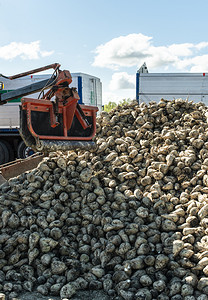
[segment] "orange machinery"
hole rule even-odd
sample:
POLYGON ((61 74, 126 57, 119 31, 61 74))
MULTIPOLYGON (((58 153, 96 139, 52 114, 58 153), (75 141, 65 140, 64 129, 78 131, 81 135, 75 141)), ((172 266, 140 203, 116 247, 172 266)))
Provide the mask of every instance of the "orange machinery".
POLYGON ((70 72, 66 70, 60 71, 60 64, 55 63, 47 66, 9 77, 3 76, 11 80, 53 68, 54 72, 50 78, 0 95, 0 104, 4 104, 21 96, 20 117, 20 133, 26 145, 30 147, 36 151, 47 152, 59 150, 86 149, 91 149, 96 145, 92 140, 95 135, 96 129, 96 113, 99 109, 94 106, 78 105, 79 96, 75 88, 70 88, 69 85, 73 81, 70 72), (33 93, 41 91, 38 99, 24 97, 33 93))

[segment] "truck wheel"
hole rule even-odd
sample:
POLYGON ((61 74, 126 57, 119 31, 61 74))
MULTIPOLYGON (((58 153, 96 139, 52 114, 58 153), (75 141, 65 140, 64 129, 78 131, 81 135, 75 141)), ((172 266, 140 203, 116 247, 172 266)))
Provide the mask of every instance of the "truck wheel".
POLYGON ((18 146, 17 150, 17 154, 18 158, 26 158, 32 155, 33 153, 34 155, 34 151, 29 147, 25 145, 24 141, 21 141, 18 146))
POLYGON ((4 164, 8 162, 9 162, 9 152, 5 144, 1 141, 0 142, 0 164, 4 164))
POLYGON ((12 147, 7 141, 3 140, 0 142, 3 143, 6 147, 9 153, 9 161, 13 161, 14 159, 14 152, 12 147))

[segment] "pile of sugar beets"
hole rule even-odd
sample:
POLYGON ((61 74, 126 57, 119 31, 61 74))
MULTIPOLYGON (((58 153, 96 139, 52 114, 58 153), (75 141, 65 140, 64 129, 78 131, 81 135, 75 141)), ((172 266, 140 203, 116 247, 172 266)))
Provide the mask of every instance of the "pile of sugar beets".
POLYGON ((201 103, 194 103, 181 100, 167 101, 162 99, 159 103, 139 104, 135 101, 125 106, 119 106, 109 113, 103 112, 97 119, 96 150, 83 152, 51 153, 42 161, 36 169, 12 179, 0 186, 0 291, 6 294, 9 300, 25 291, 37 291, 43 295, 53 295, 70 299, 80 290, 103 290, 112 299, 138 300, 142 299, 201 300, 208 299, 208 124, 207 120, 208 108, 201 103))

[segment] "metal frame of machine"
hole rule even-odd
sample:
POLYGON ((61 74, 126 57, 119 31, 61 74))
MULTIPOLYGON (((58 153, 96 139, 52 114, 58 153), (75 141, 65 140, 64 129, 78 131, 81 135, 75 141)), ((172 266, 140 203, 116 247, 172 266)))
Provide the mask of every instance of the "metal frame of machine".
POLYGON ((22 104, 20 108, 20 134, 27 145, 37 151, 45 152, 59 150, 84 149, 89 149, 94 147, 95 145, 92 140, 95 135, 96 129, 96 113, 99 109, 94 106, 78 105, 79 96, 75 88, 70 88, 69 85, 73 81, 70 72, 66 70, 62 71, 60 69, 60 64, 53 64, 13 76, 6 77, 11 80, 28 75, 53 68, 54 72, 51 78, 0 95, 0 104, 4 104, 18 97, 23 97, 21 100, 22 104), (40 91, 40 95, 39 99, 26 98, 24 97, 38 91, 40 91))

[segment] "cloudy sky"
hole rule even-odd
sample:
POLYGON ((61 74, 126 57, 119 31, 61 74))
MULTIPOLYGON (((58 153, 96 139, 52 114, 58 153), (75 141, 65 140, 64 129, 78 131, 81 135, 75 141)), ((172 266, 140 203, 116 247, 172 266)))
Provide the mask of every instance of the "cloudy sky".
POLYGON ((1 30, 0 39, 0 74, 10 75, 56 62, 60 62, 64 69, 68 69, 72 72, 83 72, 99 77, 103 84, 103 103, 113 101, 117 102, 125 98, 135 98, 135 86, 136 72, 141 65, 146 62, 149 72, 208 72, 208 37, 207 33, 208 23, 207 13, 208 9, 208 1, 204 0, 195 1, 191 0, 148 0, 144 1, 138 0, 87 0, 72 1, 68 0, 0 0, 0 26, 1 30))

